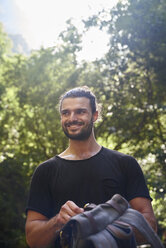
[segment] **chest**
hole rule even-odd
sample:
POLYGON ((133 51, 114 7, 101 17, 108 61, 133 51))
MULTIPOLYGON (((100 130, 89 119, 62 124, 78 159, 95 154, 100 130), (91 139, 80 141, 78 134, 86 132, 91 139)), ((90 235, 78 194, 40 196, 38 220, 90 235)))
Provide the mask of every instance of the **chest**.
POLYGON ((81 163, 79 164, 67 165, 59 167, 56 178, 53 182, 52 193, 54 201, 59 203, 62 205, 68 200, 72 200, 80 206, 82 206, 88 202, 92 202, 98 204, 107 200, 111 198, 114 194, 119 193, 124 195, 124 191, 125 185, 124 187, 125 182, 124 177, 122 172, 116 165, 104 162, 100 163, 96 163, 90 162, 92 163, 86 165, 81 163))

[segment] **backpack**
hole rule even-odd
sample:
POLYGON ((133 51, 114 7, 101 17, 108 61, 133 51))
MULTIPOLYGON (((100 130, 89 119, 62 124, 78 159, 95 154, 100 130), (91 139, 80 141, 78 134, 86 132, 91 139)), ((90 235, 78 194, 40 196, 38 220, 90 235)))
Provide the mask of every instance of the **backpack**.
POLYGON ((151 227, 145 219, 141 213, 129 207, 129 203, 120 195, 116 194, 108 201, 102 204, 97 205, 93 204, 87 204, 83 213, 73 216, 64 226, 61 230, 59 234, 59 239, 60 245, 57 247, 66 248, 136 248, 137 246, 132 228, 132 226, 138 230, 147 241, 153 248, 164 248, 158 236, 151 227))

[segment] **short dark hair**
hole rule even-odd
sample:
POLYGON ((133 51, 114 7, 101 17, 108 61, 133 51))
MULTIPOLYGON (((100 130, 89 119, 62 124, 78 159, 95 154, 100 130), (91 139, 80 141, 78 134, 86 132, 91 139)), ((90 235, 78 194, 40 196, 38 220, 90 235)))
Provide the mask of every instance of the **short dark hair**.
POLYGON ((70 90, 65 93, 60 97, 59 108, 59 109, 61 113, 61 108, 63 100, 67 98, 71 98, 84 97, 88 98, 90 100, 90 104, 92 111, 92 113, 94 113, 98 110, 99 111, 97 102, 96 97, 89 88, 88 86, 83 86, 81 87, 77 87, 70 90))

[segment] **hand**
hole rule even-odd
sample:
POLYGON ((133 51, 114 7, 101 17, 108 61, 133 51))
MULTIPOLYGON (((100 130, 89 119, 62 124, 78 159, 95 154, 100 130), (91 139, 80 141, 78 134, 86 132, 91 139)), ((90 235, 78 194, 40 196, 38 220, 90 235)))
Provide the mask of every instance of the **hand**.
POLYGON ((61 208, 59 214, 57 216, 57 224, 58 224, 60 228, 69 221, 71 217, 81 213, 85 211, 84 210, 83 208, 79 208, 73 201, 67 201, 61 208))

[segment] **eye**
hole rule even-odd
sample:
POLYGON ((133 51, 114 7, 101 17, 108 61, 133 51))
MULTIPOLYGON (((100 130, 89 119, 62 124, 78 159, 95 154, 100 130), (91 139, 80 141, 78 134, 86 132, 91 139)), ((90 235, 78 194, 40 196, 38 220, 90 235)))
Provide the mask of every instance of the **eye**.
POLYGON ((77 114, 82 114, 86 113, 86 110, 84 109, 78 109, 77 112, 77 114))
POLYGON ((61 115, 64 116, 68 116, 69 115, 69 111, 65 110, 61 112, 61 115))

